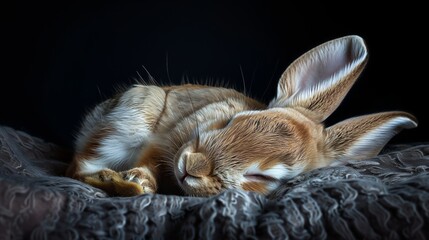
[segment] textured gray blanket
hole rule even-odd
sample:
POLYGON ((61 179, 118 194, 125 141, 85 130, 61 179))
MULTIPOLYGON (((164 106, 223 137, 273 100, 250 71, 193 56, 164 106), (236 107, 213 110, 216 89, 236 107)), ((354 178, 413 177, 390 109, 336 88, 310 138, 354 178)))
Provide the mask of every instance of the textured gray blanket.
POLYGON ((429 143, 389 146, 379 157, 362 161, 341 161, 332 166, 302 174, 284 184, 268 198, 251 192, 229 191, 210 198, 202 198, 158 195, 145 195, 127 198, 111 198, 101 191, 80 182, 62 176, 69 160, 70 153, 54 145, 7 127, 0 127, 0 239, 207 239, 385 239, 424 239, 429 237, 429 143))

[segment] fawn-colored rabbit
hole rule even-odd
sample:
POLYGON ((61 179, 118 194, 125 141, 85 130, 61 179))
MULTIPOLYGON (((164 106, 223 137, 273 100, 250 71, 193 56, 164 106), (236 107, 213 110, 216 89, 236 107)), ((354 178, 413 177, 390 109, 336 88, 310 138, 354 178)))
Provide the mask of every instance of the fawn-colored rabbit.
POLYGON ((182 189, 185 194, 195 196, 208 196, 233 188, 267 194, 278 186, 281 180, 293 177, 302 172, 325 166, 338 159, 363 159, 375 156, 392 137, 404 128, 417 127, 416 119, 408 113, 396 111, 372 114, 348 119, 326 128, 322 123, 339 105, 364 68, 367 60, 367 50, 363 39, 358 36, 346 36, 325 43, 309 51, 293 62, 282 75, 278 84, 277 96, 267 106, 231 89, 200 85, 184 85, 163 87, 147 85, 136 85, 124 92, 98 105, 86 116, 76 142, 74 160, 67 171, 67 175, 104 190, 111 195, 127 196, 159 192, 159 185, 182 189))

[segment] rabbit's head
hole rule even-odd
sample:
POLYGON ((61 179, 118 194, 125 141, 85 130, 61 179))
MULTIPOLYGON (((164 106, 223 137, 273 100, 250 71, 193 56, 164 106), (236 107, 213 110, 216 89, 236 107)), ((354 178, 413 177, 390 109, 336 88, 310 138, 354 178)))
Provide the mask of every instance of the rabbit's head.
POLYGON ((357 36, 345 36, 325 43, 309 51, 293 62, 282 75, 279 81, 277 95, 264 110, 244 111, 234 115, 229 119, 212 123, 206 128, 211 130, 201 132, 197 138, 186 144, 176 153, 175 164, 175 174, 180 186, 188 195, 205 196, 216 194, 223 190, 234 188, 267 194, 278 186, 281 179, 291 178, 302 172, 325 166, 337 159, 363 159, 375 156, 392 137, 402 129, 417 127, 416 119, 410 114, 403 112, 386 112, 366 115, 345 120, 325 129, 323 122, 339 105, 364 68, 367 60, 367 51, 363 39, 357 36))

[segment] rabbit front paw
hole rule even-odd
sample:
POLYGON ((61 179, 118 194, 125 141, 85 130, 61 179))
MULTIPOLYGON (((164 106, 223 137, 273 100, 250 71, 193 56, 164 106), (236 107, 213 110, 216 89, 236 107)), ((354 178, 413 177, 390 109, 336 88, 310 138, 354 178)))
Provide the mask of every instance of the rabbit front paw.
POLYGON ((126 171, 120 172, 121 175, 123 180, 129 183, 135 183, 141 186, 143 193, 155 193, 157 186, 155 178, 151 172, 147 168, 143 167, 138 167, 126 171))
POLYGON ((107 168, 90 175, 84 177, 83 182, 95 187, 101 189, 111 196, 134 196, 143 194, 148 193, 155 193, 156 189, 156 181, 152 174, 148 169, 143 167, 135 168, 125 171, 121 172, 117 172, 113 170, 107 168))

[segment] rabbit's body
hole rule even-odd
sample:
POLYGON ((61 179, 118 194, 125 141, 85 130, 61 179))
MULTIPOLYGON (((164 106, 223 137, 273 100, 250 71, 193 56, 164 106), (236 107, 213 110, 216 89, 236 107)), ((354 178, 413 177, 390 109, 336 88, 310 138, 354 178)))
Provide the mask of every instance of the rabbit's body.
POLYGON ((308 52, 291 64, 280 79, 277 97, 267 106, 232 89, 198 85, 169 86, 165 87, 136 85, 123 93, 98 105, 86 117, 77 139, 74 159, 66 174, 102 189, 113 195, 132 195, 159 192, 159 185, 165 185, 182 190, 189 195, 206 196, 216 194, 223 190, 234 188, 267 194, 278 186, 281 179, 294 177, 301 172, 324 166, 337 159, 346 158, 362 159, 376 155, 381 149, 399 130, 416 126, 414 117, 404 112, 388 112, 362 116, 346 120, 328 128, 323 127, 323 122, 338 106, 365 66, 367 55, 363 40, 355 35, 330 41, 308 52))
POLYGON ((87 115, 76 142, 76 147, 74 160, 75 166, 69 169, 69 175, 73 175, 78 178, 82 175, 94 173, 106 168, 116 171, 125 171, 131 169, 142 162, 163 172, 162 177, 156 180, 160 184, 163 180, 163 185, 177 185, 172 174, 173 157, 182 145, 187 143, 196 136, 198 130, 204 130, 208 128, 216 129, 225 124, 225 119, 229 119, 239 112, 262 109, 266 106, 232 89, 199 85, 185 84, 187 85, 160 87, 156 86, 136 85, 125 92, 100 104, 87 115))

